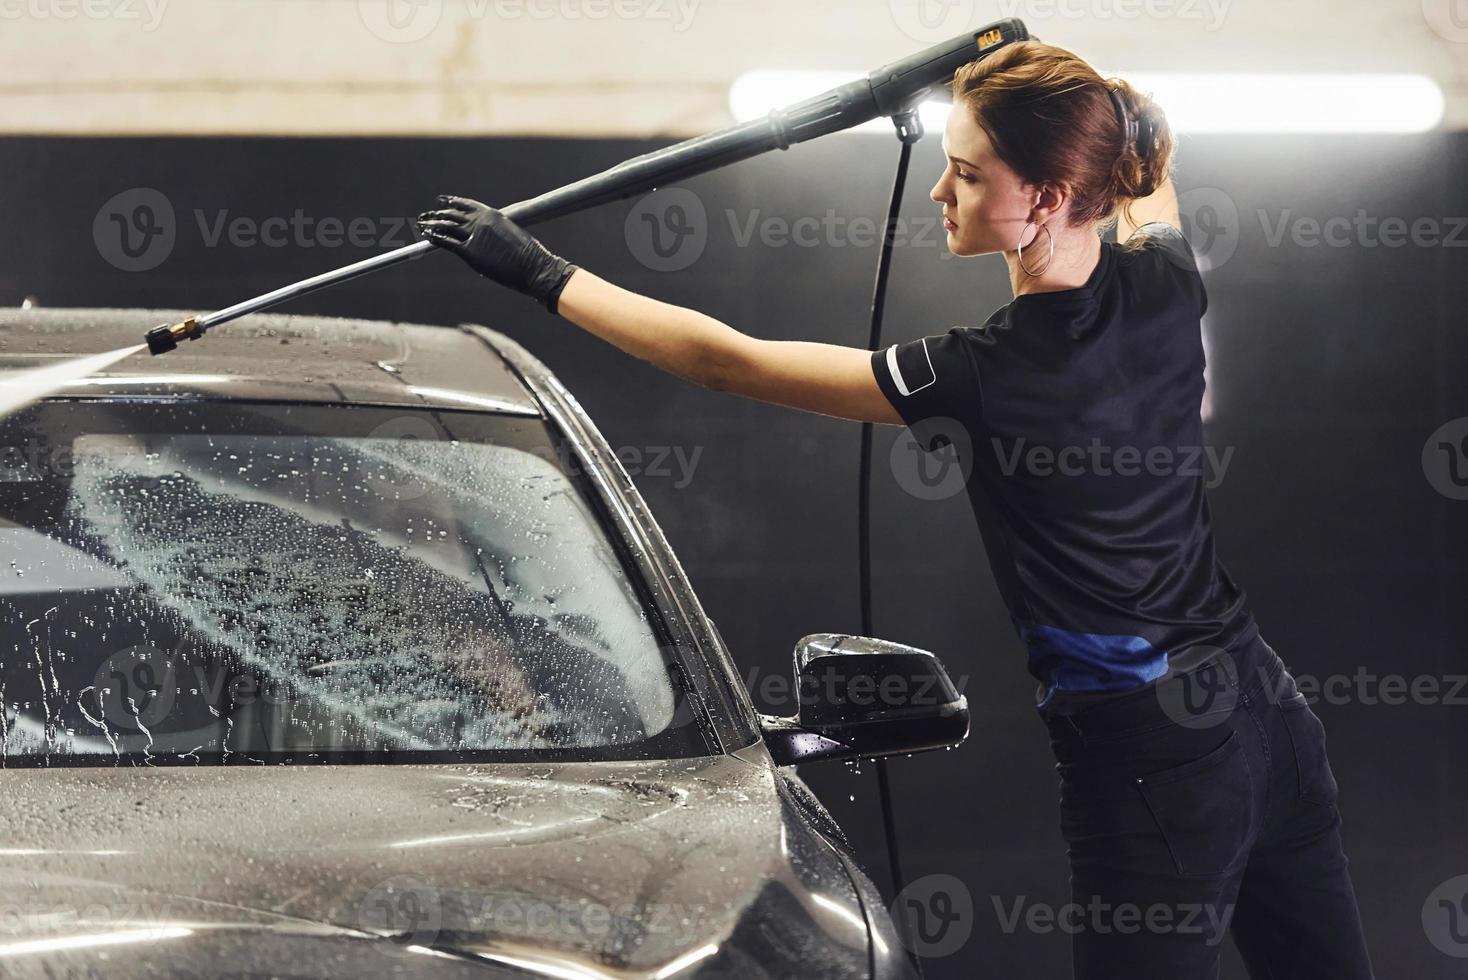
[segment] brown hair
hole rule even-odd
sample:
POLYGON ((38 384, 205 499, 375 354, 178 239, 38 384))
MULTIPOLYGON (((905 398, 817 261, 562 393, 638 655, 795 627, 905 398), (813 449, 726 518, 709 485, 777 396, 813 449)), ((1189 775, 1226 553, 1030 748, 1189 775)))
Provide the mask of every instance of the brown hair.
POLYGON ((1103 79, 1089 64, 1069 51, 1036 41, 1014 43, 957 70, 952 83, 953 99, 966 105, 990 140, 998 157, 1029 184, 1049 182, 1065 186, 1071 195, 1070 222, 1075 225, 1113 219, 1118 206, 1152 193, 1165 181, 1171 171, 1174 137, 1159 106, 1121 79, 1103 79), (1136 138, 1129 143, 1110 90, 1115 89, 1130 121, 1134 121, 1136 138))

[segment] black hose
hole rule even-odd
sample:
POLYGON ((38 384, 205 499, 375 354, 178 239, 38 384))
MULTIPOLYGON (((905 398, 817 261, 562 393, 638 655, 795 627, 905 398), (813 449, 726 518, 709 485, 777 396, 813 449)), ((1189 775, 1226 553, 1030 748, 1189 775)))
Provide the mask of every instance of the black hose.
MULTIPOLYGON (((922 132, 915 110, 892 118, 902 143, 884 233, 873 293, 868 350, 876 350, 880 345, 882 320, 897 223, 913 143, 922 136, 922 132)), ((864 421, 861 425, 861 441, 859 467, 858 524, 860 611, 862 634, 873 636, 870 546, 871 531, 870 510, 870 493, 873 423, 864 421)), ((877 757, 875 764, 894 899, 904 887, 886 759, 877 757)), ((906 918, 900 911, 893 919, 919 975, 923 976, 921 959, 912 943, 908 941, 906 918)))

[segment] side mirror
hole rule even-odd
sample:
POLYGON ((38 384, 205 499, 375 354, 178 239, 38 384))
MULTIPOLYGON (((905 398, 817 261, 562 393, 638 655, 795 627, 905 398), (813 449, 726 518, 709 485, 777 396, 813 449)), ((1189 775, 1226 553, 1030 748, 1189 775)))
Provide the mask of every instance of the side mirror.
POLYGON ((840 634, 813 634, 800 639, 794 654, 799 707, 797 717, 760 715, 765 744, 778 766, 823 759, 864 758, 919 752, 960 745, 969 733, 969 713, 966 699, 956 691, 940 661, 929 652, 887 640, 840 634))

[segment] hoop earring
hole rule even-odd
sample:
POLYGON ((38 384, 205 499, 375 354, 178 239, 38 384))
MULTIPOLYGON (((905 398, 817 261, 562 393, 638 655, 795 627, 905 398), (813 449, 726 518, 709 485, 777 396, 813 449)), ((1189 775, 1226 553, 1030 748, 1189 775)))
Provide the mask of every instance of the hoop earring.
POLYGON ((1025 233, 1035 222, 1030 220, 1022 230, 1016 250, 1018 263, 1022 271, 1030 277, 1035 277, 1044 273, 1053 259, 1054 245, 1053 237, 1044 223, 1038 225, 1035 234, 1038 238, 1039 230, 1045 230, 1049 247, 1045 264, 1038 271, 1031 271, 1025 265, 1023 259, 1023 249, 1022 244, 1025 233))

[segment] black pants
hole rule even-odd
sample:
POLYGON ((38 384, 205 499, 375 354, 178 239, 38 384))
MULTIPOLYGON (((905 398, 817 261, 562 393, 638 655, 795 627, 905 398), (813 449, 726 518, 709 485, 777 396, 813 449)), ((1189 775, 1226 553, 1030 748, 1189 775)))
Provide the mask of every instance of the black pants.
POLYGON ((1339 831, 1337 786, 1326 757, 1324 729, 1275 652, 1256 635, 1190 674, 1067 716, 1045 716, 1060 777, 1062 833, 1069 848, 1072 902, 1057 923, 1072 935, 1075 977, 1177 980, 1216 977, 1224 931, 1230 931, 1253 980, 1370 980, 1372 972, 1339 831))

